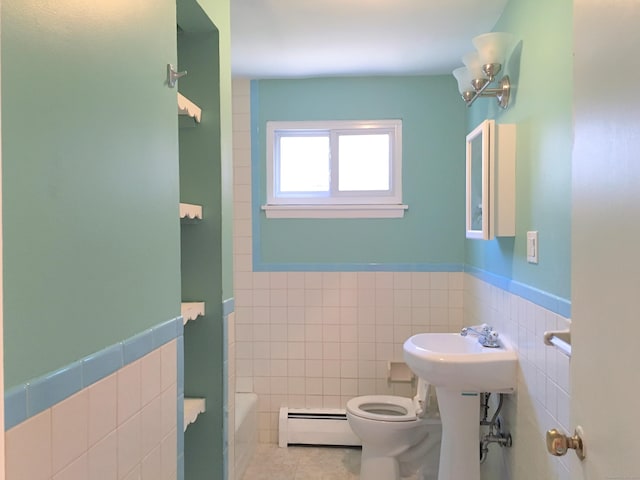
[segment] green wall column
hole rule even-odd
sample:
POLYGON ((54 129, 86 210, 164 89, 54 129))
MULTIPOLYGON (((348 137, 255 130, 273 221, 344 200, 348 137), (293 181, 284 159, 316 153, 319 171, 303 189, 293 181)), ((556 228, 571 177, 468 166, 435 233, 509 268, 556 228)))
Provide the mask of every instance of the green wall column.
POLYGON ((228 300, 234 297, 233 288, 233 172, 232 129, 232 86, 231 63, 231 37, 230 0, 198 0, 198 2, 214 23, 218 31, 219 51, 219 75, 220 109, 221 190, 222 236, 222 272, 223 300, 228 300))
POLYGON ((181 68, 189 71, 188 76, 180 80, 180 91, 202 108, 202 122, 193 128, 180 128, 180 189, 181 201, 203 205, 203 221, 182 225, 181 245, 182 253, 182 297, 184 301, 205 301, 207 314, 186 325, 184 333, 185 369, 185 397, 205 397, 207 411, 185 431, 185 478, 189 480, 223 479, 223 380, 223 357, 222 286, 222 241, 220 197, 221 165, 219 102, 218 33, 211 24, 210 31, 185 32, 178 35, 178 51, 181 68))

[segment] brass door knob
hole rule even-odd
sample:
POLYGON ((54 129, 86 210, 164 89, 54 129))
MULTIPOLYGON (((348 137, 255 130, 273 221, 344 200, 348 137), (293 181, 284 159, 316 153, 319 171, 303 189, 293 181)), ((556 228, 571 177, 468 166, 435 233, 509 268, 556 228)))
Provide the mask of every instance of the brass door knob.
POLYGON ((566 454, 569 449, 573 449, 580 460, 584 459, 586 455, 584 445, 582 438, 583 433, 581 428, 577 427, 573 437, 568 437, 556 429, 547 430, 546 439, 547 449, 549 453, 555 456, 562 456, 566 454))

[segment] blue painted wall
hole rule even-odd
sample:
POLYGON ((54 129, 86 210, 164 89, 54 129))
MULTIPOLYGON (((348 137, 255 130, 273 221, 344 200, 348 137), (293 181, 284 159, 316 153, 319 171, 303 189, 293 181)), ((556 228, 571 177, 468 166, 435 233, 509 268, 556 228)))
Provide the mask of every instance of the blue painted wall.
POLYGON ((469 271, 500 286, 564 315, 570 315, 570 174, 572 138, 572 2, 568 0, 511 0, 493 30, 512 32, 520 41, 505 69, 515 83, 513 103, 507 111, 501 111, 493 99, 480 99, 467 111, 459 97, 452 76, 424 77, 346 78, 253 81, 252 88, 253 195, 254 269, 259 270, 354 270, 362 269, 435 270, 457 269, 462 264, 469 271), (406 218, 399 220, 267 220, 259 207, 265 202, 265 122, 271 120, 350 119, 355 118, 403 118, 404 201, 410 206, 406 218), (516 236, 488 241, 464 240, 464 136, 485 118, 495 118, 499 123, 517 123, 516 236), (526 263, 526 233, 529 229, 539 231, 539 265, 526 263))
POLYGON ((505 111, 500 110, 493 99, 480 99, 470 109, 467 126, 468 131, 485 118, 496 118, 498 123, 517 123, 516 238, 488 241, 468 240, 466 247, 466 263, 472 266, 556 296, 566 300, 570 299, 571 161, 573 135, 572 124, 572 71, 573 67, 572 44, 572 2, 568 0, 511 0, 493 30, 513 33, 520 41, 507 67, 507 72, 516 84, 514 103, 505 111), (535 265, 526 262, 526 234, 528 230, 539 230, 539 263, 535 265))
POLYGON ((394 268, 415 268, 418 263, 429 269, 455 269, 464 262, 464 144, 466 107, 458 100, 454 78, 449 76, 421 77, 333 78, 289 80, 262 80, 252 82, 254 264, 255 270, 356 269, 372 264, 394 268), (363 219, 319 220, 267 219, 259 207, 266 202, 265 158, 265 123, 270 120, 312 120, 391 119, 403 119, 403 201, 410 206, 403 219, 363 219))

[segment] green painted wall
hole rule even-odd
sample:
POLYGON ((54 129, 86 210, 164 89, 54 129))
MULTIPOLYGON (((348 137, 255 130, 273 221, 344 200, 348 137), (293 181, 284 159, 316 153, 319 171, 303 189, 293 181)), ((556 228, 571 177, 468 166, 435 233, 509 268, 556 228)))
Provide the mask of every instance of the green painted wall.
POLYGON ((203 205, 203 221, 183 224, 181 230, 182 297, 184 301, 206 301, 206 316, 186 325, 184 333, 185 383, 185 396, 206 398, 207 410, 185 433, 185 479, 223 479, 223 344, 221 255, 220 162, 220 124, 219 120, 220 100, 217 84, 219 75, 218 64, 218 33, 211 24, 208 32, 178 34, 178 54, 181 65, 191 73, 180 82, 179 91, 203 108, 202 122, 191 128, 180 128, 180 193, 182 201, 203 205))
POLYGON ((496 118, 499 123, 517 123, 516 238, 487 241, 467 240, 466 259, 468 264, 542 290, 565 299, 570 299, 570 236, 572 125, 572 85, 573 81, 572 30, 572 0, 511 0, 493 30, 511 32, 522 41, 515 51, 506 71, 516 83, 515 102, 505 111, 500 111, 494 100, 480 99, 470 108, 468 131, 485 118, 496 118), (534 265, 526 263, 526 234, 528 230, 539 230, 539 264, 534 265))
POLYGON ((222 277, 223 299, 227 300, 233 298, 233 186, 232 129, 232 87, 231 64, 231 37, 230 0, 198 0, 198 2, 214 23, 218 31, 219 51, 220 130, 221 200, 220 204, 222 223, 222 277))
POLYGON ((7 387, 20 384, 179 315, 180 283, 178 201, 178 147, 175 91, 166 87, 166 64, 176 60, 175 0, 98 0, 86 3, 69 0, 57 0, 54 7, 37 0, 4 0, 2 6, 2 65, 5 379, 7 387))
POLYGON ((254 170, 258 172, 253 181, 254 216, 259 220, 254 222, 255 247, 253 256, 268 269, 278 264, 321 264, 325 265, 381 263, 385 264, 412 263, 464 263, 464 143, 466 106, 457 98, 455 80, 448 76, 428 77, 405 77, 335 78, 290 80, 263 80, 254 82, 252 92, 252 132, 258 139, 253 154, 254 170), (267 220, 259 208, 266 200, 265 159, 265 123, 270 120, 332 120, 398 118, 403 119, 403 201, 410 206, 403 219, 295 220, 267 220))
POLYGON ((205 301, 206 315, 186 325, 184 333, 184 388, 186 397, 205 397, 207 410, 185 431, 184 470, 188 480, 213 480, 225 478, 225 440, 224 435, 225 401, 225 339, 223 327, 223 301, 232 298, 232 255, 230 250, 232 235, 231 116, 229 22, 229 1, 217 1, 209 5, 195 0, 178 0, 178 58, 180 68, 189 72, 179 83, 179 91, 202 107, 202 122, 198 124, 190 123, 191 128, 183 128, 184 120, 179 131, 180 149, 180 197, 183 202, 200 204, 203 208, 203 221, 182 223, 181 231, 182 297, 184 301, 205 301))

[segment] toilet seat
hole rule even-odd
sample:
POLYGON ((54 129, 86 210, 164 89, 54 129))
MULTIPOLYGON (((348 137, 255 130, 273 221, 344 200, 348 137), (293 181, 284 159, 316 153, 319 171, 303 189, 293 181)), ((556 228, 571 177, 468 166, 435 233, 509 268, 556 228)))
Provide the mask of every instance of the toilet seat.
POLYGON ((347 411, 353 415, 363 418, 372 420, 392 422, 405 422, 417 420, 416 410, 412 399, 397 396, 381 395, 368 395, 354 398, 348 401, 346 407, 347 411))

